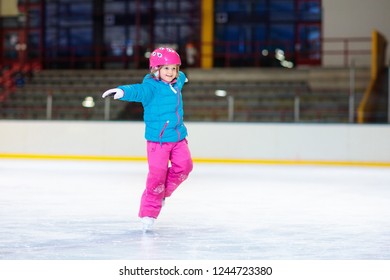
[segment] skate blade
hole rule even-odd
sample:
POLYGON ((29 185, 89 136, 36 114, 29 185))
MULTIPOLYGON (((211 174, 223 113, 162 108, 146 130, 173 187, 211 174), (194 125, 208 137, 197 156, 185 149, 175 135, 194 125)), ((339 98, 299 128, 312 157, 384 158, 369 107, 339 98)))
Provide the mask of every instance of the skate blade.
POLYGON ((150 225, 145 225, 147 226, 144 225, 142 229, 143 234, 144 233, 147 233, 152 231, 152 226, 150 225))

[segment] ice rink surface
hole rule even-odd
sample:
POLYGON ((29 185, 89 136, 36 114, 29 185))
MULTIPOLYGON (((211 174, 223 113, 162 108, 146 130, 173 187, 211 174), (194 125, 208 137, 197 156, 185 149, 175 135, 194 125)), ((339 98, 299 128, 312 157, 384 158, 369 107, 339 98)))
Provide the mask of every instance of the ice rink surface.
POLYGON ((72 161, 0 159, 0 259, 7 260, 147 260, 256 260, 390 260, 390 168, 320 166, 207 164, 195 163, 194 170, 190 177, 166 203, 152 231, 143 235, 137 215, 140 197, 143 190, 147 172, 147 162, 72 161))

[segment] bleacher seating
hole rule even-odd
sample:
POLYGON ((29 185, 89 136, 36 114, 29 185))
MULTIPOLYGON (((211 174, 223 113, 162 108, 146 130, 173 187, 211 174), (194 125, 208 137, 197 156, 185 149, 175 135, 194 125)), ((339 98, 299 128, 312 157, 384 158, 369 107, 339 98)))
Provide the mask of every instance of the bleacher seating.
MULTIPOLYGON (((195 69, 184 69, 190 81, 184 88, 183 93, 185 116, 186 121, 228 121, 228 99, 215 96, 215 90, 222 89, 234 97, 234 121, 243 122, 297 122, 296 107, 299 99, 299 122, 348 122, 348 110, 350 86, 350 69, 326 69, 318 68, 296 69, 284 69, 276 68, 270 69, 238 68, 234 69, 213 69, 209 70, 195 69)), ((48 118, 47 106, 48 96, 52 96, 52 110, 50 115, 51 119, 64 120, 105 120, 105 100, 101 98, 101 94, 107 89, 123 84, 140 83, 147 70, 44 70, 34 74, 33 78, 22 87, 18 87, 14 93, 8 96, 7 100, 0 103, 1 109, 0 118, 7 119, 44 119, 48 118), (83 99, 88 96, 94 97, 95 106, 91 108, 86 108, 82 106, 83 99)), ((142 109, 139 104, 116 101, 110 101, 110 120, 130 119, 139 120, 142 116, 142 109)), ((369 78, 369 69, 359 67, 355 72, 355 108, 367 85, 369 78)))

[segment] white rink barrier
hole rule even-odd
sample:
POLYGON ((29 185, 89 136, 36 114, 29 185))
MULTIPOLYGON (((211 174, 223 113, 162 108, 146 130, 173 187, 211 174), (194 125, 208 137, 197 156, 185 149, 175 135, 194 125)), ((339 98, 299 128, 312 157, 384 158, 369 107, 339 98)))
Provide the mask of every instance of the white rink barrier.
MULTIPOLYGON (((362 164, 390 166, 390 125, 326 124, 236 123, 210 123, 186 122, 189 133, 188 138, 192 155, 195 160, 210 162, 278 163, 309 163, 332 164, 362 164)), ((146 154, 143 122, 123 121, 36 121, 2 120, 0 124, 0 157, 33 157, 129 160, 145 160, 146 154)))

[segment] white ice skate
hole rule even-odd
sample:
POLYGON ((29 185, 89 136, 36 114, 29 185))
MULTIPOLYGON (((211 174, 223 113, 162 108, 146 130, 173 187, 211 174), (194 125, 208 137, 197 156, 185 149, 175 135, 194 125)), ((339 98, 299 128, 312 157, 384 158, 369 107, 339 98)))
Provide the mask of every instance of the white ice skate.
POLYGON ((149 217, 143 217, 142 216, 141 221, 143 225, 143 231, 144 233, 148 231, 152 228, 153 224, 154 224, 155 218, 149 217))

